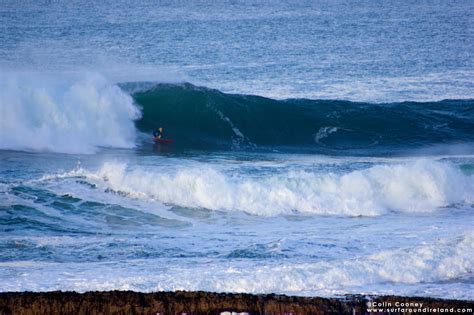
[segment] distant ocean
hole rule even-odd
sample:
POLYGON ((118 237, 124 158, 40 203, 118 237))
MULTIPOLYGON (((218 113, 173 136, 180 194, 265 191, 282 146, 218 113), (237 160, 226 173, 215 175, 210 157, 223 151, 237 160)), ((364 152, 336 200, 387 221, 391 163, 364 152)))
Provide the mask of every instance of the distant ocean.
POLYGON ((347 294, 390 294, 465 299, 474 298, 474 1, 228 1, 217 3, 213 1, 1 1, 0 7, 0 291, 105 290, 200 290, 220 292, 273 293, 331 297, 347 294), (163 126, 165 138, 174 139, 172 144, 155 144, 150 133, 163 126))

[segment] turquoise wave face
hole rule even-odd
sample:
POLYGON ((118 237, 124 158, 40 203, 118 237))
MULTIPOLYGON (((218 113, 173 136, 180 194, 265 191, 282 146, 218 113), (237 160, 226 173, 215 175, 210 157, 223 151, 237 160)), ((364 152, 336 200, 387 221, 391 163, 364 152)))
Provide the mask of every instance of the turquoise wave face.
POLYGON ((258 150, 275 149, 282 151, 340 152, 387 151, 413 149, 442 144, 468 144, 474 142, 474 100, 448 100, 422 103, 412 102, 375 104, 334 100, 319 100, 297 99, 278 100, 249 95, 226 94, 219 91, 186 84, 176 85, 160 84, 143 91, 133 93, 134 100, 142 108, 143 116, 136 124, 139 130, 148 133, 160 126, 165 128, 166 137, 175 139, 177 147, 209 149, 242 149, 258 150))

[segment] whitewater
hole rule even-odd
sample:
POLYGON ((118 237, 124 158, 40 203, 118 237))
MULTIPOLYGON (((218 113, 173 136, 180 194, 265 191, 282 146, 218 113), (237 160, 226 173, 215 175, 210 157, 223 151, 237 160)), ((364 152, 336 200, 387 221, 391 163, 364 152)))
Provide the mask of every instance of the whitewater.
POLYGON ((320 3, 256 2, 251 5, 205 1, 185 3, 153 3, 139 0, 132 9, 126 1, 59 4, 4 1, 0 6, 0 16, 5 30, 0 35, 0 291, 131 290, 141 291, 198 290, 221 292, 275 293, 309 296, 339 296, 347 294, 388 294, 473 300, 474 293, 474 97, 473 36, 469 29, 474 13, 473 3, 461 0, 457 5, 419 1, 407 7, 368 0, 362 4, 343 1, 320 3), (164 127, 164 137, 174 139, 173 145, 156 145, 150 135, 157 127, 164 127))

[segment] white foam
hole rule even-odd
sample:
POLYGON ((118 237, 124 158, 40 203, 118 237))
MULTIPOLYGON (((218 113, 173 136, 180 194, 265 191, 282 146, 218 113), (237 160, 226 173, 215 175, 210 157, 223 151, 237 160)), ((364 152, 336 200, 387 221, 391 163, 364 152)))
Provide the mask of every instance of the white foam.
POLYGON ((374 290, 379 285, 388 283, 410 285, 459 279, 469 276, 474 270, 474 261, 471 256, 474 251, 474 234, 470 231, 456 239, 444 239, 432 244, 379 252, 369 256, 352 259, 288 265, 255 267, 250 270, 231 269, 224 273, 228 276, 221 275, 221 277, 230 281, 217 281, 213 289, 220 291, 245 292, 322 292, 327 294, 331 292, 346 293, 352 291, 361 293, 361 289, 366 290, 374 290))
POLYGON ((99 74, 87 72, 79 73, 58 73, 54 74, 2 71, 2 80, 0 80, 0 149, 5 149, 35 151, 47 151, 67 153, 90 153, 96 151, 98 147, 109 147, 130 148, 135 146, 135 130, 134 121, 140 117, 140 112, 134 105, 131 97, 125 93, 117 86, 109 82, 99 74))
POLYGON ((381 251, 374 250, 374 254, 359 257, 309 263, 275 262, 267 262, 260 264, 244 260, 197 260, 189 264, 179 264, 172 260, 168 261, 134 260, 127 263, 115 262, 81 264, 77 263, 61 263, 51 264, 20 262, 10 262, 0 264, 5 268, 0 274, 5 281, 0 286, 0 291, 47 290, 75 290, 79 291, 100 290, 135 290, 139 291, 200 290, 218 292, 281 293, 296 295, 307 295, 330 296, 349 293, 368 294, 386 294, 425 295, 454 298, 469 299, 474 298, 473 292, 466 281, 474 270, 474 262, 472 255, 474 248, 474 232, 466 231, 456 237, 442 239, 429 244, 415 245, 411 247, 381 251), (27 273, 22 277, 16 275, 23 270, 27 273), (51 276, 45 278, 45 271, 51 276))
POLYGON ((232 121, 219 110, 215 110, 215 111, 218 115, 220 119, 228 123, 236 136, 241 139, 243 139, 245 138, 243 134, 232 122, 232 121))
POLYGON ((63 176, 75 176, 78 172, 100 187, 107 188, 127 194, 131 197, 158 201, 163 203, 195 208, 230 211, 243 211, 251 214, 269 216, 298 212, 310 214, 360 216, 377 216, 391 211, 406 212, 429 212, 448 205, 459 203, 473 204, 474 200, 474 177, 464 174, 450 163, 421 159, 414 161, 389 165, 377 165, 367 169, 338 174, 319 171, 286 171, 276 174, 256 176, 243 174, 228 174, 208 164, 201 164, 182 167, 170 171, 163 167, 151 167, 128 170, 126 164, 118 163, 106 163, 96 173, 82 169, 63 176))
POLYGON ((329 127, 321 127, 318 131, 314 136, 314 139, 316 143, 320 143, 321 140, 328 137, 331 134, 338 131, 338 127, 333 127, 327 126, 329 127))

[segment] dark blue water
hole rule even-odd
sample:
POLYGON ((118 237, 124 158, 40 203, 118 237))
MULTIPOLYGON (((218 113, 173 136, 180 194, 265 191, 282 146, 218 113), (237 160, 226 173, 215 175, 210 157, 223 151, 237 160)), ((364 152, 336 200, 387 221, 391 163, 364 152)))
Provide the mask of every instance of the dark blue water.
POLYGON ((380 155, 399 154, 423 149, 428 150, 434 147, 465 146, 465 150, 474 143, 474 100, 449 100, 434 102, 373 103, 300 99, 277 100, 249 95, 225 94, 217 90, 211 90, 190 85, 171 85, 161 84, 133 94, 134 100, 142 110, 142 117, 136 124, 139 130, 149 134, 159 126, 166 128, 166 137, 175 139, 174 148, 212 150, 212 149, 250 151, 290 152, 349 155, 380 155))

